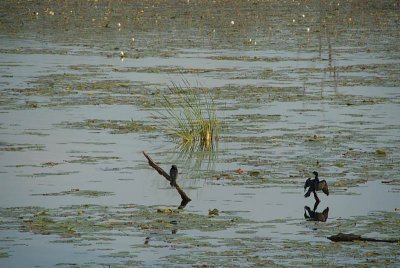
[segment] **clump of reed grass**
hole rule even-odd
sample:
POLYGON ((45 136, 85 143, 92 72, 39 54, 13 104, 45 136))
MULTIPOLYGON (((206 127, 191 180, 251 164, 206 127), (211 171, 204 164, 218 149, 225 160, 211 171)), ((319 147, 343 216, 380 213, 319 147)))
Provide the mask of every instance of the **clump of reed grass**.
POLYGON ((218 139, 220 124, 216 114, 215 104, 208 92, 203 92, 190 86, 188 82, 184 80, 182 85, 174 83, 168 88, 169 94, 164 94, 161 103, 163 110, 159 112, 161 123, 168 133, 180 140, 180 147, 192 152, 197 148, 204 150, 209 150, 214 148, 215 143, 218 139))

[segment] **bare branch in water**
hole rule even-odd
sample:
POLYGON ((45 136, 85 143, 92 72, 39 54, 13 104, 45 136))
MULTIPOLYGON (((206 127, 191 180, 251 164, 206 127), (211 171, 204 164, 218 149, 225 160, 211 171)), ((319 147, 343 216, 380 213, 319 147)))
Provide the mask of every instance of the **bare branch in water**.
MULTIPOLYGON (((143 155, 147 158, 148 162, 149 165, 155 169, 158 173, 164 177, 169 181, 171 181, 171 179, 168 173, 163 170, 159 165, 155 163, 153 159, 145 152, 143 150, 143 155)), ((191 200, 181 188, 177 183, 175 183, 175 187, 182 199, 182 201, 179 207, 179 209, 181 209, 185 207, 191 200)))

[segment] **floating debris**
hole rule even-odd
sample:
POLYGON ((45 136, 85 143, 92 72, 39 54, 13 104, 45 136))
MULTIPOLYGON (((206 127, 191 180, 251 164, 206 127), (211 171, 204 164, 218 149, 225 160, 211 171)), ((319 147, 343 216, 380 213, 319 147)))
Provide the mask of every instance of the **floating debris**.
POLYGON ((160 213, 168 213, 166 214, 171 213, 178 212, 176 210, 172 210, 172 209, 167 208, 165 209, 157 209, 157 212, 160 213))
POLYGON ((386 154, 386 150, 382 149, 378 149, 374 152, 376 152, 376 154, 383 156, 387 155, 386 154))
POLYGON ((219 214, 219 210, 215 208, 211 210, 210 208, 208 211, 208 215, 209 217, 218 216, 219 214))
POLYGON ((245 172, 242 168, 238 168, 240 169, 235 170, 236 173, 241 175, 242 174, 246 173, 245 172))

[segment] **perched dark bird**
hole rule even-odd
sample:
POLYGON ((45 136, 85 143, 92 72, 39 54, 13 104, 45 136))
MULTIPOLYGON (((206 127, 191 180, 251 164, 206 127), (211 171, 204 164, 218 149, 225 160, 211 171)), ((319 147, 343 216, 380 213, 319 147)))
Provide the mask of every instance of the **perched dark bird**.
POLYGON ((321 182, 318 177, 318 173, 315 171, 312 173, 316 176, 315 177, 314 179, 308 178, 305 183, 304 188, 305 191, 308 187, 308 189, 307 193, 303 196, 307 197, 305 198, 309 197, 313 192, 315 200, 316 200, 319 204, 320 200, 318 197, 316 192, 319 191, 323 191, 326 195, 330 195, 329 194, 328 186, 325 180, 321 180, 321 182))
POLYGON ((178 173, 178 170, 176 165, 172 165, 170 171, 170 185, 173 187, 177 186, 176 185, 176 181, 178 173))

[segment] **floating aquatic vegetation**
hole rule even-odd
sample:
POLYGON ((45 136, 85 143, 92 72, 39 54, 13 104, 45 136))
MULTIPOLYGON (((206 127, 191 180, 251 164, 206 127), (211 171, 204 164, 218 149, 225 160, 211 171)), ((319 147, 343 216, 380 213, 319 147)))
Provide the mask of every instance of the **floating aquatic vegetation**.
POLYGON ((53 167, 60 164, 61 163, 52 162, 54 161, 48 161, 50 162, 46 162, 41 165, 44 167, 53 167))
POLYGON ((178 210, 168 209, 170 208, 166 208, 164 209, 157 209, 157 212, 162 213, 175 213, 179 212, 178 210))
POLYGON ((42 144, 16 144, 0 143, 0 151, 14 151, 18 152, 31 151, 44 151, 46 147, 42 144))
POLYGON ((158 66, 156 67, 135 67, 117 68, 113 69, 113 71, 120 72, 125 72, 146 73, 158 73, 179 74, 201 74, 213 72, 230 72, 233 70, 228 68, 208 69, 189 68, 183 69, 178 67, 162 66, 158 66))
POLYGON ((65 176, 73 174, 76 174, 80 172, 78 171, 58 171, 54 172, 44 172, 29 174, 19 174, 15 176, 22 177, 32 177, 36 178, 40 177, 55 176, 65 176))
POLYGON ((9 253, 8 252, 4 252, 1 248, 0 250, 0 258, 5 258, 9 257, 9 253))
POLYGON ((240 61, 253 62, 259 62, 257 61, 266 62, 273 62, 292 61, 316 61, 319 59, 317 58, 295 58, 275 57, 264 57, 252 56, 254 57, 248 56, 212 56, 211 59, 218 60, 240 61))
POLYGON ((84 155, 80 155, 78 156, 72 156, 76 159, 67 161, 65 162, 72 163, 91 164, 93 164, 102 161, 115 160, 119 160, 120 158, 116 156, 96 156, 84 155))
MULTIPOLYGON (((164 209, 159 209, 137 205, 128 204, 115 207, 92 205, 84 205, 70 206, 52 209, 37 207, 0 208, 0 229, 10 229, 17 228, 25 232, 29 232, 46 235, 54 234, 63 237, 80 237, 80 241, 84 240, 89 241, 97 237, 113 237, 112 233, 107 234, 105 231, 111 231, 117 229, 127 232, 138 231, 154 235, 159 232, 170 231, 172 227, 181 230, 197 230, 207 232, 223 230, 249 222, 248 220, 228 215, 212 217, 205 215, 190 213, 178 210, 164 209)), ((106 192, 88 191, 73 189, 72 190, 51 194, 43 194, 47 196, 74 195, 83 194, 90 197, 93 192, 97 196, 100 194, 110 195, 106 192)))
POLYGON ((112 134, 124 134, 132 132, 150 132, 156 130, 156 127, 147 125, 142 121, 128 120, 107 120, 89 119, 82 122, 63 122, 59 125, 64 127, 73 128, 79 128, 98 129, 96 130, 105 129, 109 129, 112 134))
POLYGON ((340 168, 341 168, 345 167, 345 163, 343 162, 336 162, 334 165, 340 168))
POLYGON ((378 149, 375 151, 377 155, 386 156, 386 154, 387 154, 385 149, 378 149))
POLYGON ((71 190, 54 193, 34 194, 31 195, 38 196, 63 196, 68 195, 77 196, 90 197, 94 197, 109 196, 114 194, 111 192, 89 190, 71 189, 71 190))
POLYGON ((31 131, 25 131, 20 134, 25 135, 39 136, 41 137, 48 136, 50 135, 47 133, 37 132, 31 131))
POLYGON ((131 86, 130 81, 114 80, 106 80, 102 81, 98 81, 90 83, 82 83, 78 84, 73 88, 72 89, 80 91, 80 90, 87 91, 91 90, 92 91, 114 91, 124 89, 129 89, 131 86))
POLYGON ((209 209, 208 212, 208 216, 211 217, 218 216, 219 214, 219 210, 215 208, 213 209, 209 209))

